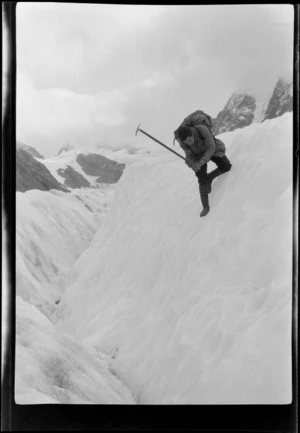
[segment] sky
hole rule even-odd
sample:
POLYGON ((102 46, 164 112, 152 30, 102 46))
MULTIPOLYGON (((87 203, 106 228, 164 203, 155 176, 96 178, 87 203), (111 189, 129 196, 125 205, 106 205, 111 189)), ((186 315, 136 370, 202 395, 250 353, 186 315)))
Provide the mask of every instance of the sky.
POLYGON ((135 135, 137 125, 142 122, 143 129, 168 145, 172 143, 174 131, 185 117, 196 109, 202 109, 214 117, 221 111, 231 94, 236 91, 247 91, 260 98, 269 96, 279 76, 292 80, 293 60, 293 29, 294 11, 292 5, 247 5, 163 6, 61 3, 17 3, 17 139, 23 143, 34 147, 45 156, 53 155, 68 142, 76 147, 100 146, 118 148, 129 146, 158 146, 141 134, 135 135))

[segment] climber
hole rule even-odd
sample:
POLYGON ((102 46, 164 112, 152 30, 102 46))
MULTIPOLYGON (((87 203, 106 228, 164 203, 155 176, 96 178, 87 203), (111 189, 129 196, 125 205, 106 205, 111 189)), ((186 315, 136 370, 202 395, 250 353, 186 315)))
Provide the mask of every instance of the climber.
POLYGON ((211 132, 212 122, 211 117, 202 111, 198 110, 186 117, 174 134, 176 139, 184 151, 186 156, 185 161, 188 167, 192 169, 198 179, 200 195, 203 209, 200 215, 202 217, 208 214, 210 209, 209 204, 208 195, 211 191, 211 185, 213 180, 224 173, 230 171, 232 165, 225 154, 226 150, 224 143, 220 140, 215 138, 211 132), (212 171, 208 175, 207 170, 207 163, 212 160, 218 167, 212 171))

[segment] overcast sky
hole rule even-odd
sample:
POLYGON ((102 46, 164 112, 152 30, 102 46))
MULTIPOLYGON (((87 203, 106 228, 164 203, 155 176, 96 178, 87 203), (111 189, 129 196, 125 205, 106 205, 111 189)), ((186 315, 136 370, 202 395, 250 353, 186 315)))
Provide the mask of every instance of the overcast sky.
POLYGON ((143 145, 148 139, 141 135, 135 136, 135 129, 141 121, 145 130, 167 144, 171 144, 174 130, 186 115, 197 109, 203 109, 214 117, 224 106, 233 91, 250 91, 254 96, 268 97, 280 75, 292 80, 293 60, 293 7, 288 5, 158 6, 54 3, 17 3, 17 137, 19 141, 34 147, 45 156, 54 155, 67 141, 75 145, 101 145, 106 146, 143 145))

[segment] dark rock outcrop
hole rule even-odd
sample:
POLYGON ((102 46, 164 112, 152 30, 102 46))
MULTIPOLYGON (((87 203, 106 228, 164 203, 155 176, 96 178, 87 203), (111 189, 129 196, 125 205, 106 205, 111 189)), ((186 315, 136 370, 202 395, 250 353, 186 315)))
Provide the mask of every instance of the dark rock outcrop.
POLYGON ((64 184, 69 187, 71 188, 75 188, 90 187, 91 185, 83 176, 71 167, 69 166, 68 166, 64 169, 58 169, 57 172, 61 177, 65 178, 64 184))
POLYGON ((238 128, 242 128, 248 126, 253 122, 256 105, 255 99, 252 95, 234 93, 229 99, 223 110, 217 115, 216 119, 213 120, 213 126, 212 130, 215 135, 225 132, 232 131, 238 128))
POLYGON ((17 147, 16 158, 16 190, 22 192, 30 190, 35 189, 46 191, 53 189, 62 190, 60 191, 70 192, 65 188, 55 179, 47 168, 46 168, 44 164, 36 160, 30 153, 23 149, 17 147))
POLYGON ((265 115, 264 120, 268 119, 272 119, 280 116, 287 112, 293 111, 293 90, 292 83, 286 83, 283 79, 279 79, 275 87, 271 98, 267 107, 265 115))
POLYGON ((213 121, 213 125, 212 132, 216 135, 247 126, 255 122, 261 122, 267 119, 275 118, 293 110, 293 87, 292 83, 285 82, 283 79, 279 79, 274 89, 270 100, 261 100, 257 101, 254 97, 246 93, 234 93, 229 99, 224 108, 213 121))
POLYGON ((86 174, 92 176, 97 176, 96 182, 100 183, 115 183, 119 180, 123 173, 126 164, 116 162, 98 154, 79 154, 77 157, 77 161, 78 163, 86 174))
POLYGON ((57 155, 59 155, 64 152, 66 152, 70 150, 74 149, 74 147, 68 143, 62 147, 58 152, 57 155))
POLYGON ((17 148, 24 150, 31 154, 32 156, 40 159, 44 159, 44 155, 43 157, 35 148, 24 144, 19 142, 17 142, 17 148))

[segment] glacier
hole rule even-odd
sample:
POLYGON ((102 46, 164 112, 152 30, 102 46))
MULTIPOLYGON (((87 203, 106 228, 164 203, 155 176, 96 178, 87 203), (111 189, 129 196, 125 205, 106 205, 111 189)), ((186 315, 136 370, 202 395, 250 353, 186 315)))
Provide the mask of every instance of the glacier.
POLYGON ((292 400, 291 367, 293 203, 292 176, 292 113, 287 113, 280 117, 220 135, 227 148, 227 154, 233 165, 232 170, 214 181, 210 198, 211 211, 206 218, 198 218, 201 209, 197 180, 193 172, 175 156, 157 148, 156 154, 136 156, 114 188, 105 215, 99 216, 99 191, 84 189, 69 194, 31 191, 17 194, 17 225, 21 220, 18 249, 20 274, 34 283, 35 290, 20 277, 17 287, 17 313, 16 400, 22 404, 37 402, 82 403, 95 404, 100 402, 130 404, 287 404, 292 400), (45 257, 36 276, 34 249, 28 250, 31 236, 36 236, 44 248, 45 257), (56 250, 42 232, 39 236, 31 224, 37 218, 59 244, 56 250), (60 202, 54 209, 47 197, 61 199, 65 235, 52 227, 55 220, 60 224, 60 202), (74 218, 74 194, 89 202, 91 211, 84 206, 77 210, 82 217, 74 218), (48 272, 52 261, 58 268, 58 278, 50 272, 47 285, 41 275, 48 272), (21 234, 28 229, 27 240, 21 234), (76 240, 76 225, 80 239, 76 240), (33 366, 32 374, 26 367, 33 366))
POLYGON ((64 192, 53 189, 49 192, 37 190, 30 190, 25 193, 17 192, 16 199, 17 216, 16 221, 16 269, 17 293, 26 301, 36 306, 49 317, 54 310, 56 301, 59 300, 67 282, 69 268, 77 259, 84 249, 88 246, 106 214, 113 197, 114 191, 109 187, 103 187, 99 190, 91 191, 87 189, 79 193, 75 190, 71 192, 68 198, 64 192))

